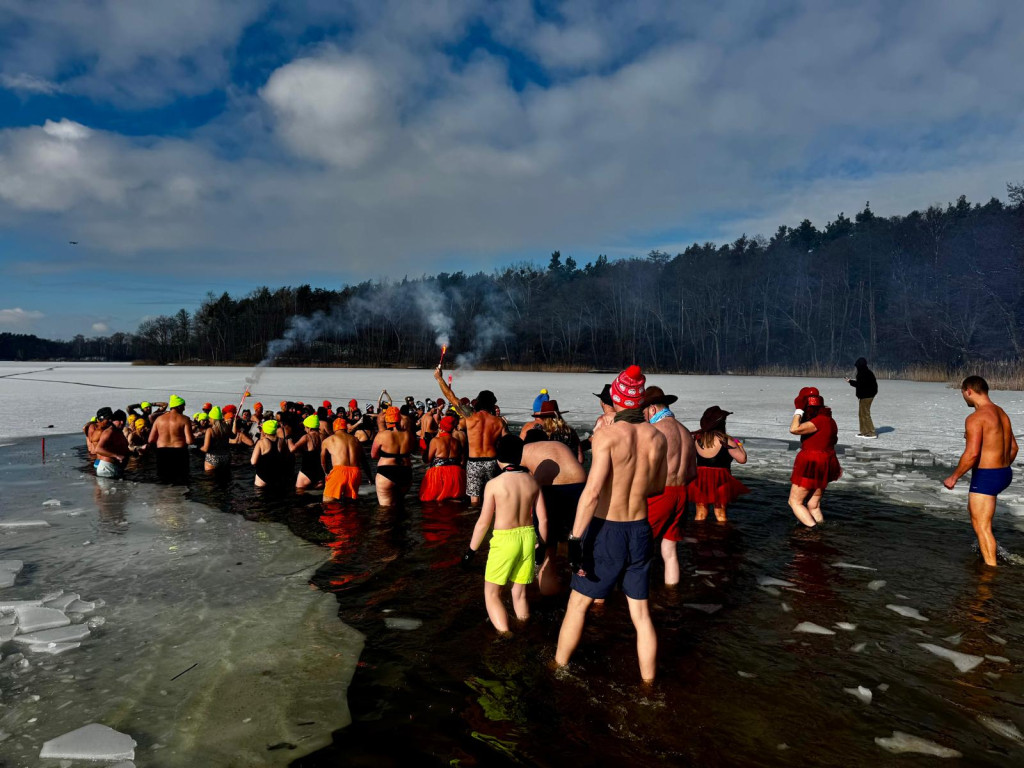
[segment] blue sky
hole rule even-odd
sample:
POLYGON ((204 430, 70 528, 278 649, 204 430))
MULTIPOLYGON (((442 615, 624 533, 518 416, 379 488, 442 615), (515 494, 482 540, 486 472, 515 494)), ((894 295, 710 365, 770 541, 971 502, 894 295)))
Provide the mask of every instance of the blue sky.
POLYGON ((0 1, 0 330, 65 337, 133 330, 146 317, 196 307, 208 291, 242 293, 260 285, 323 285, 464 269, 489 269, 525 259, 543 263, 555 248, 579 261, 683 248, 690 242, 766 234, 807 217, 822 226, 841 210, 852 216, 868 199, 876 213, 894 214, 967 195, 973 201, 1005 196, 1005 182, 1024 180, 1023 4, 1016 2, 793 2, 635 0, 629 3, 455 0, 406 2, 383 0, 180 0, 176 3, 106 0, 0 1))

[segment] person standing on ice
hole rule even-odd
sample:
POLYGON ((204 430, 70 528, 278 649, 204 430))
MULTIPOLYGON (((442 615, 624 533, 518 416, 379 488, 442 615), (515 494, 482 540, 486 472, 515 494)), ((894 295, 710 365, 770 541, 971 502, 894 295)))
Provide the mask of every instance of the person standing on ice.
POLYGON ((1011 466, 1018 453, 1018 447, 1008 415, 989 398, 987 381, 979 376, 970 376, 962 382, 961 393, 966 403, 976 411, 966 419, 965 428, 966 447, 953 473, 942 482, 951 491, 963 475, 972 470, 968 501, 968 509, 985 564, 995 568, 997 547, 991 528, 998 494, 1008 487, 1013 477, 1011 466))
POLYGON ((846 381, 855 388, 855 393, 859 403, 859 431, 857 436, 866 439, 876 439, 877 435, 873 423, 870 411, 873 400, 878 391, 877 381, 873 372, 868 368, 866 358, 860 357, 855 364, 857 370, 856 379, 847 378, 846 381))
POLYGON ((796 408, 791 422, 790 433, 801 437, 801 446, 795 460, 791 478, 791 490, 788 503, 794 514, 801 523, 808 527, 824 522, 820 506, 823 493, 828 484, 840 478, 842 473, 835 451, 838 429, 830 409, 825 407, 823 399, 816 387, 804 387, 794 401, 796 408))

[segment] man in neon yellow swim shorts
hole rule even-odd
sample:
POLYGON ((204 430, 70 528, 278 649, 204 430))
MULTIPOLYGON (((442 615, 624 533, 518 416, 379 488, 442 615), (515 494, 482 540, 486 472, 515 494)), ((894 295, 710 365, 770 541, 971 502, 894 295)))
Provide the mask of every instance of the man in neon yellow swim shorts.
POLYGON ((538 483, 521 464, 523 441, 516 435, 505 435, 497 443, 496 458, 500 473, 485 485, 481 514, 475 527, 470 545, 463 558, 463 563, 468 564, 481 546, 489 528, 494 527, 485 573, 484 596, 488 615, 496 630, 503 634, 509 632, 508 616, 500 594, 510 580, 513 605, 517 617, 521 622, 530 618, 525 587, 533 581, 535 562, 543 557, 543 549, 538 549, 538 533, 541 547, 547 538, 547 513, 538 483), (534 528, 534 511, 538 524, 534 528))

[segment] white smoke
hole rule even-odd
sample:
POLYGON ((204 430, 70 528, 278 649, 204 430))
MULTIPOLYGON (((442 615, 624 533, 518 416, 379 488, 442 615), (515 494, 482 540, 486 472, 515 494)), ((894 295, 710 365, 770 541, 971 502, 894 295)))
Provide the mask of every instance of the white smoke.
POLYGON ((417 307, 423 316, 424 321, 432 330, 435 334, 435 340, 438 346, 449 346, 454 323, 450 315, 445 311, 446 297, 442 291, 430 288, 427 284, 419 284, 414 291, 414 300, 417 307))

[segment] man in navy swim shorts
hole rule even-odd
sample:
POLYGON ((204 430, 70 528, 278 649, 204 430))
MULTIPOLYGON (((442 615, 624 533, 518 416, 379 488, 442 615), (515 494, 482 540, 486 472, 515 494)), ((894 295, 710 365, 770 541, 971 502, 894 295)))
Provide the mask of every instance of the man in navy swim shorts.
POLYGON ((647 498, 663 492, 667 474, 667 440, 660 431, 644 420, 643 412, 645 379, 639 367, 634 365, 621 373, 610 388, 615 410, 615 421, 593 435, 591 470, 578 504, 569 543, 569 559, 572 576, 572 590, 559 636, 555 659, 559 666, 567 665, 581 638, 587 611, 594 600, 606 598, 617 585, 626 596, 631 618, 637 633, 637 648, 641 676, 646 683, 654 680, 656 665, 657 640, 648 605, 649 570, 653 552, 651 529, 647 517, 647 498))
POLYGON ((983 559, 987 566, 996 566, 996 543, 991 526, 998 494, 1007 488, 1012 480, 1012 463, 1017 455, 1018 447, 1009 418, 1004 411, 989 399, 987 382, 981 376, 970 376, 963 381, 961 391, 965 402, 976 411, 966 419, 965 429, 966 447, 954 472, 944 480, 945 487, 952 490, 959 479, 972 470, 968 507, 983 559))

